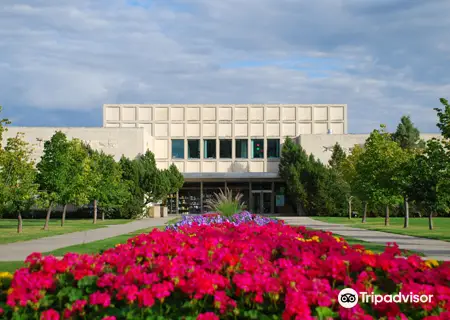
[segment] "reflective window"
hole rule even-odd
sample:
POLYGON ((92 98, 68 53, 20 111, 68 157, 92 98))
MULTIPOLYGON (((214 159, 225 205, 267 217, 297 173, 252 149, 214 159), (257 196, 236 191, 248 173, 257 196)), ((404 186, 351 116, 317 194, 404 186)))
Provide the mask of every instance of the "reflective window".
POLYGON ((208 139, 209 140, 204 140, 204 158, 207 159, 215 159, 216 157, 216 140, 208 139))
POLYGON ((184 159, 184 140, 180 139, 173 139, 172 142, 172 158, 177 159, 184 159))
POLYGON ((278 139, 267 139, 267 157, 270 158, 279 158, 280 156, 280 140, 278 139))
POLYGON ((224 158, 231 159, 232 157, 232 140, 226 139, 228 140, 220 140, 220 158, 224 158))
POLYGON ((191 159, 200 159, 200 140, 188 140, 188 158, 191 159))
POLYGON ((248 140, 246 139, 236 139, 235 142, 236 143, 235 150, 236 154, 236 158, 243 158, 247 159, 248 157, 248 140))
POLYGON ((264 158, 264 140, 262 139, 252 139, 252 158, 255 159, 260 159, 264 158))

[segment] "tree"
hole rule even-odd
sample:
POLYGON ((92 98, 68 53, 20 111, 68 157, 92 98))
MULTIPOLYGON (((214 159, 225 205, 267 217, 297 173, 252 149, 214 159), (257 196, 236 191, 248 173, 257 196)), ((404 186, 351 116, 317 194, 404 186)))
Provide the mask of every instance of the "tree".
POLYGON ((297 212, 299 216, 302 211, 302 206, 307 202, 307 192, 301 180, 302 167, 305 167, 308 160, 306 153, 299 145, 295 144, 291 138, 287 137, 282 148, 279 169, 279 174, 286 184, 286 190, 290 197, 295 201, 297 208, 297 212))
POLYGON ((400 147, 385 130, 385 126, 381 125, 379 130, 374 130, 366 141, 364 148, 365 150, 360 156, 356 165, 357 175, 359 179, 364 179, 364 185, 366 195, 376 203, 384 205, 386 209, 385 216, 385 225, 389 225, 389 207, 394 204, 398 203, 400 199, 400 192, 393 181, 394 175, 406 161, 403 150, 400 147))
POLYGON ((49 205, 43 230, 48 230, 49 221, 51 216, 52 208, 54 203, 60 200, 58 197, 62 194, 67 187, 66 185, 70 179, 72 172, 70 172, 68 163, 70 151, 70 144, 65 134, 58 130, 51 138, 51 139, 45 142, 44 147, 43 155, 40 162, 37 165, 38 172, 37 179, 40 188, 46 195, 49 200, 49 205))
POLYGON ((424 141, 420 139, 420 132, 414 125, 411 120, 409 116, 403 116, 400 122, 397 127, 396 131, 392 135, 392 139, 398 143, 402 149, 408 149, 423 148, 425 145, 424 141))
POLYGON ((121 168, 122 174, 122 183, 128 192, 128 196, 123 206, 121 207, 120 212, 121 216, 127 218, 131 218, 141 214, 144 206, 144 192, 141 188, 140 183, 141 167, 136 159, 132 160, 123 156, 122 157, 119 162, 121 168))
POLYGON ((22 233, 22 212, 28 210, 34 203, 37 193, 38 187, 35 181, 36 171, 34 167, 34 163, 31 159, 32 150, 29 146, 23 139, 23 134, 19 133, 13 138, 9 138, 4 150, 0 150, 0 184, 2 187, 0 194, 0 203, 9 211, 17 214, 18 220, 17 232, 22 233))
POLYGON ((332 154, 330 160, 329 159, 329 164, 331 167, 339 170, 339 169, 346 158, 346 154, 345 152, 338 142, 336 142, 336 143, 333 147, 332 154))
POLYGON ((439 108, 435 108, 433 109, 437 112, 438 120, 437 126, 440 130, 442 135, 445 139, 450 139, 450 105, 446 99, 442 98, 440 98, 440 102, 444 107, 444 109, 439 108))
POLYGON ((450 206, 450 151, 447 145, 436 139, 432 139, 427 142, 426 148, 422 154, 418 155, 415 159, 414 165, 412 169, 412 176, 411 181, 413 186, 411 196, 412 199, 422 204, 428 212, 429 222, 429 229, 433 230, 432 215, 440 211, 448 211, 450 206))
POLYGON ((85 205, 88 201, 89 173, 90 171, 88 155, 80 140, 76 139, 73 139, 68 142, 67 156, 64 164, 65 168, 63 172, 70 173, 60 177, 65 181, 60 181, 60 187, 58 191, 58 202, 63 205, 63 210, 61 222, 61 226, 64 226, 68 204, 72 204, 78 206, 85 205))
POLYGON ((98 206, 102 206, 101 215, 102 222, 105 220, 105 209, 117 208, 123 205, 128 197, 127 185, 122 184, 122 170, 120 164, 114 160, 113 156, 105 154, 103 151, 94 151, 90 148, 90 168, 89 181, 90 188, 89 197, 94 203, 94 214, 93 223, 96 223, 97 219, 97 212, 98 206))
POLYGON ((360 161, 360 158, 365 151, 364 148, 359 145, 355 145, 350 153, 342 163, 341 167, 341 171, 344 179, 348 184, 350 188, 350 192, 348 200, 349 204, 353 202, 355 198, 359 199, 363 201, 363 210, 362 223, 365 223, 367 219, 367 211, 368 203, 371 199, 371 191, 368 187, 367 181, 365 177, 361 171, 357 171, 357 166, 360 161))

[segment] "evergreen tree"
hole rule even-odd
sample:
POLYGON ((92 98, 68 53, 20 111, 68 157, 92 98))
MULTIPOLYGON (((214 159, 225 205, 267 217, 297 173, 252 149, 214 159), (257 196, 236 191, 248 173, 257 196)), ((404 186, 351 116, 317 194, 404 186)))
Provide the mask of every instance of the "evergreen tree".
POLYGON ((399 124, 398 125, 396 131, 392 135, 393 140, 399 144, 402 149, 408 149, 423 148, 425 145, 424 141, 420 139, 420 132, 414 125, 411 120, 409 116, 403 116, 399 124))
POLYGON ((346 154, 345 152, 338 142, 337 141, 333 148, 331 157, 329 161, 329 165, 333 168, 339 169, 346 158, 346 154))

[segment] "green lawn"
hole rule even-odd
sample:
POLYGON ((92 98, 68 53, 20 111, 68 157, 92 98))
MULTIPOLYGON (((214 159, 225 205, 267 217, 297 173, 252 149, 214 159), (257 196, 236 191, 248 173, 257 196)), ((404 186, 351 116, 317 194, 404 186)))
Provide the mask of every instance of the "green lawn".
POLYGON ((82 231, 100 228, 110 225, 122 224, 130 222, 133 220, 119 219, 114 219, 102 221, 98 219, 97 224, 93 224, 91 219, 75 220, 66 220, 64 227, 61 227, 59 219, 51 219, 50 222, 48 231, 42 230, 45 220, 43 219, 23 219, 23 232, 19 234, 17 232, 17 219, 0 219, 0 244, 2 244, 32 240, 40 238, 64 234, 78 231, 82 231))
MULTIPOLYGON (((58 257, 70 252, 78 253, 83 254, 91 254, 98 253, 102 251, 113 247, 117 244, 121 243, 125 243, 129 238, 136 236, 143 233, 148 233, 155 228, 148 228, 146 229, 142 229, 126 234, 106 239, 83 244, 66 247, 52 251, 44 253, 42 254, 49 255, 53 255, 58 257)), ((24 266, 24 263, 21 261, 0 261, 0 272, 10 272, 12 273, 16 270, 24 266)), ((156 227, 156 228, 164 230, 165 226, 156 227)))
POLYGON ((434 230, 428 230, 428 218, 410 218, 410 223, 408 228, 403 228, 403 218, 399 218, 395 217, 390 219, 390 226, 384 226, 384 218, 379 217, 375 218, 367 218, 367 222, 363 225, 360 218, 354 218, 350 219, 343 217, 311 217, 314 219, 325 222, 336 224, 342 224, 349 225, 353 227, 362 228, 372 230, 388 232, 398 234, 414 236, 446 241, 450 241, 450 218, 439 217, 433 218, 434 230))

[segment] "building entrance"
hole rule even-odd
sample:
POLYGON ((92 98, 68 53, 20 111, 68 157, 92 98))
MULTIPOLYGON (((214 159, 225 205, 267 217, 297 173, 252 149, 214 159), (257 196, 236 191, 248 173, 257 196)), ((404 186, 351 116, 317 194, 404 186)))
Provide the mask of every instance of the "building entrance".
POLYGON ((252 190, 252 197, 251 212, 257 214, 267 214, 271 213, 272 202, 272 191, 270 190, 252 190))

